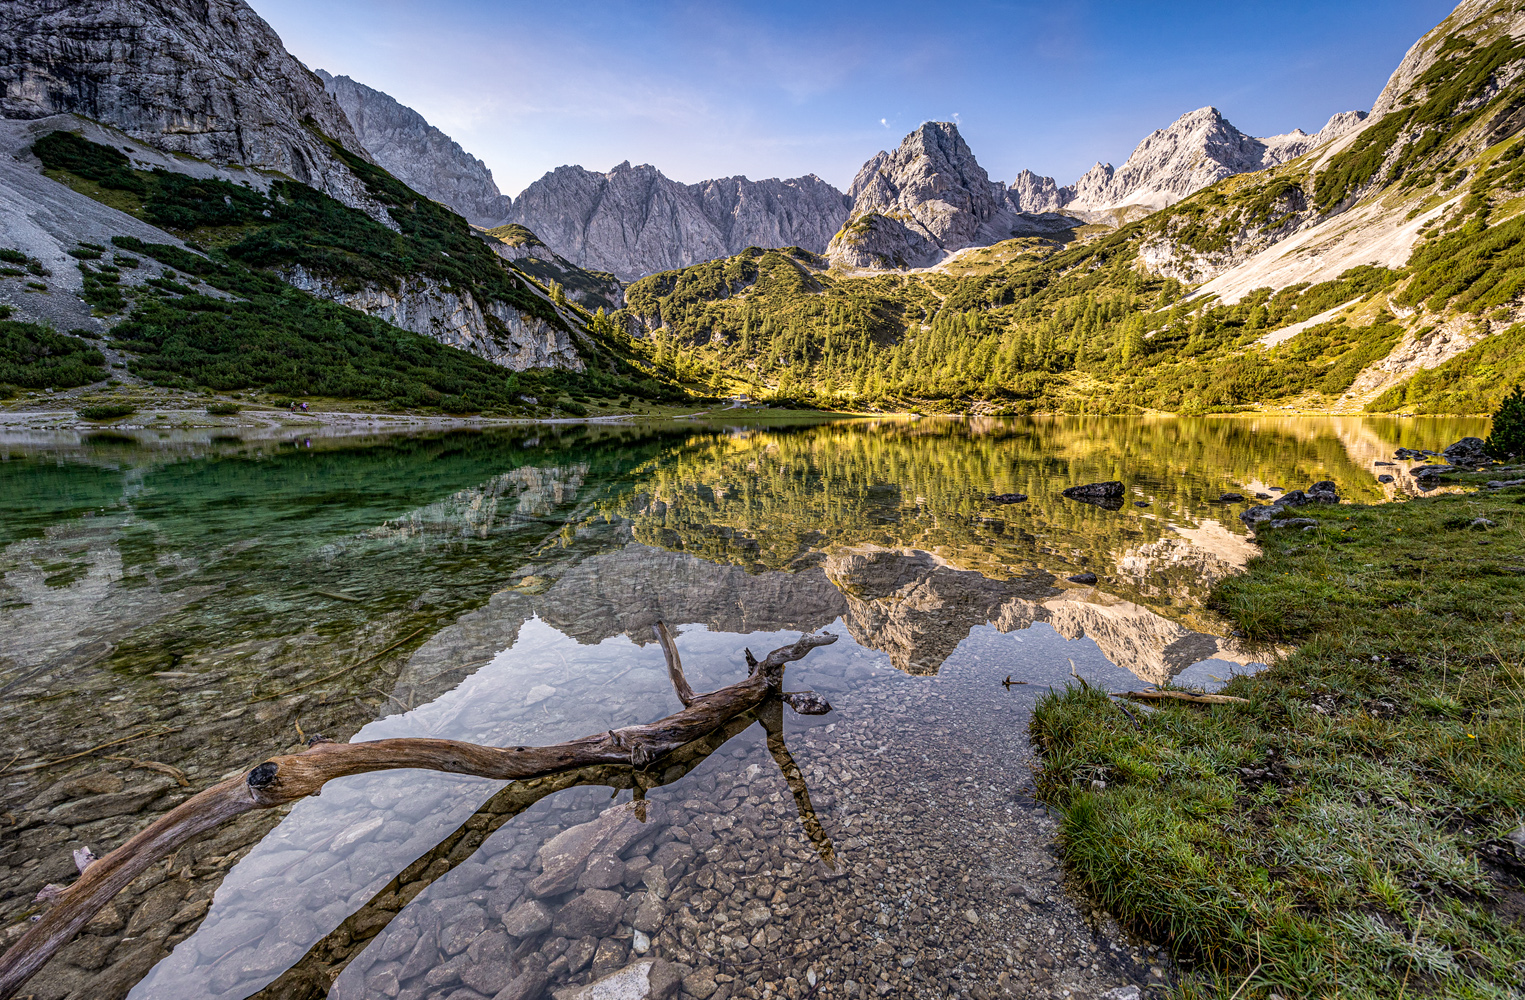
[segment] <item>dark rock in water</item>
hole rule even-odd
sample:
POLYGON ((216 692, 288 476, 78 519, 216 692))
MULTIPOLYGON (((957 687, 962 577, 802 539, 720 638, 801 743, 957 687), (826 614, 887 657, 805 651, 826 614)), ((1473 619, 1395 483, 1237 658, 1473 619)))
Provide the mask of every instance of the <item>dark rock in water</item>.
POLYGON ((1071 582, 1080 584, 1093 585, 1099 581, 1097 575, 1091 572, 1083 572, 1066 578, 1071 582))
POLYGON ((1150 507, 1152 504, 1148 501, 1141 501, 1134 501, 1134 505, 1137 507, 1144 508, 1150 507))
POLYGON ((1440 465, 1427 465, 1414 468, 1409 471, 1415 478, 1431 478, 1451 473, 1471 471, 1470 470, 1447 464, 1440 465))
POLYGON ((1442 453, 1446 460, 1453 465, 1474 467, 1493 464, 1493 460, 1484 449, 1484 441, 1476 437, 1465 437, 1443 449, 1442 453))
POLYGON ((1378 475, 1377 480, 1381 483, 1391 483, 1395 481, 1394 477, 1388 474, 1378 475))
POLYGON ((1062 495, 1070 499, 1103 507, 1110 510, 1121 509, 1124 492, 1124 485, 1116 480, 1071 487, 1062 491, 1062 495))
POLYGON ((1293 490, 1284 493, 1277 501, 1277 504, 1285 506, 1300 506, 1314 501, 1301 490, 1293 490))
POLYGON ((1091 498, 1102 499, 1121 498, 1124 493, 1124 485, 1118 481, 1108 481, 1071 487, 1062 491, 1064 496, 1074 499, 1091 498))
POLYGON ((547 979, 546 972, 537 967, 530 967, 513 980, 495 996, 493 1000, 539 1000, 544 995, 547 979))
POLYGON ((1322 481, 1312 485, 1306 493, 1309 500, 1322 503, 1338 503, 1339 499, 1336 484, 1331 481, 1322 481))
POLYGON ((1392 462, 1382 461, 1377 461, 1373 463, 1376 466, 1392 466, 1396 464, 1392 462))
POLYGON ((1000 504, 1009 504, 1022 502, 1028 499, 1027 495, 1018 493, 1012 493, 1008 494, 996 494, 989 497, 990 501, 1000 504))
POLYGON ((1219 502, 1241 502, 1246 499, 1244 495, 1233 492, 1228 492, 1223 494, 1218 498, 1219 502))

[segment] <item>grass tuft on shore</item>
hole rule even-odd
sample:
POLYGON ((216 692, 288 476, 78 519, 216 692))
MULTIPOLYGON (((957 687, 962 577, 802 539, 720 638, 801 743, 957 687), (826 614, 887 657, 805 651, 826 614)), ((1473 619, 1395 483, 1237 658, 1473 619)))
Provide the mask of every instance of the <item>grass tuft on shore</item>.
POLYGON ((1176 990, 1183 997, 1518 997, 1525 982, 1525 853, 1503 839, 1525 820, 1525 488, 1490 493, 1439 496, 1385 505, 1300 508, 1318 527, 1261 530, 1262 555, 1214 590, 1212 602, 1249 640, 1287 650, 1267 671, 1232 680, 1222 692, 1248 699, 1248 705, 1130 708, 1138 726, 1098 689, 1072 688, 1043 698, 1031 727, 1043 757, 1039 794, 1062 812, 1062 839, 1070 874, 1125 924, 1168 947, 1192 973, 1176 990))

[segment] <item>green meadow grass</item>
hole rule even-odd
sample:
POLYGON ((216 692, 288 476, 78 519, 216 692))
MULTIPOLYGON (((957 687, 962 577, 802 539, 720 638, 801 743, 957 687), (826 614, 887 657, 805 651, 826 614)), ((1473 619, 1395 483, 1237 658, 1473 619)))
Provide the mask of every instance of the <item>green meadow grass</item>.
POLYGON ((1525 489, 1441 496, 1385 505, 1302 508, 1319 526, 1260 531, 1263 554, 1215 589, 1211 601, 1250 642, 1282 650, 1267 671, 1232 680, 1222 692, 1248 699, 1248 705, 1129 707, 1137 725, 1099 689, 1070 688, 1042 699, 1031 727, 1043 757, 1039 794, 1061 812, 1063 847, 1072 876, 1131 929, 1169 947, 1188 974, 1174 989, 1186 997, 1518 997, 1525 982, 1525 869, 1505 865, 1502 837, 1525 821, 1525 489))

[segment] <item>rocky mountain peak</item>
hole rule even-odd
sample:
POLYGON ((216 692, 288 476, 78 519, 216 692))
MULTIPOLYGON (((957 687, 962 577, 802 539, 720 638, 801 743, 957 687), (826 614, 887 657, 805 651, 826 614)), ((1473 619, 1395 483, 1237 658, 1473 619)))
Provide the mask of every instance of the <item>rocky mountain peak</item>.
POLYGON ((510 220, 531 230, 553 250, 579 267, 608 272, 626 280, 741 252, 749 246, 776 247, 793 245, 820 253, 847 216, 848 200, 839 190, 812 174, 796 178, 753 181, 741 175, 687 184, 671 180, 650 164, 632 165, 627 159, 603 174, 577 166, 560 166, 529 186, 513 203, 510 220))
POLYGON ((283 173, 384 220, 385 212, 323 140, 302 122, 306 121, 355 155, 370 158, 336 100, 325 90, 322 81, 286 50, 277 34, 242 0, 158 0, 152 4, 111 0, 9 0, 0 6, 0 115, 30 120, 70 112, 105 123, 154 148, 220 164, 234 164, 283 173))
MULTIPOLYGON (((852 268, 906 268, 928 266, 955 250, 1055 228, 1054 220, 1032 219, 1022 212, 1048 212, 1052 209, 1013 207, 1003 184, 992 181, 961 136, 955 123, 927 121, 907 135, 894 152, 879 151, 859 172, 850 190, 854 202, 848 222, 833 238, 826 255, 838 266, 852 268)), ((1052 180, 1027 173, 1033 202, 1055 202, 1052 180)))
POLYGON ((1234 174, 1259 170, 1288 161, 1359 126, 1367 118, 1364 112, 1354 111, 1337 114, 1314 136, 1297 129, 1285 134, 1263 138, 1252 137, 1237 129, 1217 108, 1209 106, 1186 113, 1170 125, 1147 135, 1119 168, 1099 162, 1072 185, 1059 186, 1051 179, 1023 170, 1008 189, 1007 200, 1015 210, 1030 212, 1070 212, 1082 215, 1111 215, 1135 206, 1152 212, 1174 203, 1196 191, 1234 174))
POLYGON ((946 249, 969 244, 979 228, 1002 208, 1004 186, 992 182, 952 122, 926 122, 906 136, 893 153, 881 152, 862 167, 850 190, 854 217, 869 213, 908 215, 911 223, 935 244, 946 249))
POLYGON ((388 95, 344 76, 334 76, 321 69, 315 71, 328 93, 336 99, 363 146, 382 167, 415 190, 453 209, 473 224, 489 228, 500 224, 509 214, 510 200, 501 194, 487 166, 412 109, 388 95))

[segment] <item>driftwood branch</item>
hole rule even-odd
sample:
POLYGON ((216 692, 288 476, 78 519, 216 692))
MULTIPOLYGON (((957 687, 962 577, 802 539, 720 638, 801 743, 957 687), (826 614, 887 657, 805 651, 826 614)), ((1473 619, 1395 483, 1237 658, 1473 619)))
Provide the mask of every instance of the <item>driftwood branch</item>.
POLYGON ((250 1000, 323 1000, 342 972, 417 895, 470 856, 508 821, 549 795, 572 787, 602 785, 618 789, 630 788, 639 801, 646 790, 669 783, 668 774, 676 770, 686 774, 723 745, 755 723, 754 713, 743 713, 710 734, 665 756, 663 771, 637 771, 626 765, 599 765, 532 780, 512 782, 499 791, 450 834, 408 866, 329 934, 311 946, 306 954, 250 1000))
POLYGON ((653 631, 662 648, 669 672, 670 678, 680 702, 686 707, 690 706, 695 699, 695 694, 684 676, 680 658, 674 642, 664 622, 658 620, 653 626, 653 631))
MULTIPOLYGON (((118 893, 155 863, 188 841, 250 810, 280 806, 319 792, 326 782, 344 776, 388 769, 416 768, 505 780, 528 780, 599 765, 627 765, 639 770, 782 693, 783 667, 819 646, 836 642, 836 634, 804 635, 793 644, 773 651, 760 663, 747 651, 748 678, 708 694, 692 695, 684 710, 654 723, 625 727, 545 747, 496 748, 452 740, 390 739, 358 743, 317 742, 301 753, 273 757, 241 776, 225 780, 188 799, 83 872, 0 959, 0 1000, 7 1000, 118 893)), ((669 660, 670 674, 688 690, 675 650, 669 660)))
POLYGON ((1178 691, 1162 690, 1164 691, 1130 692, 1118 696, 1143 701, 1159 701, 1172 700, 1198 704, 1250 704, 1249 700, 1231 696, 1211 694, 1197 695, 1178 691))

